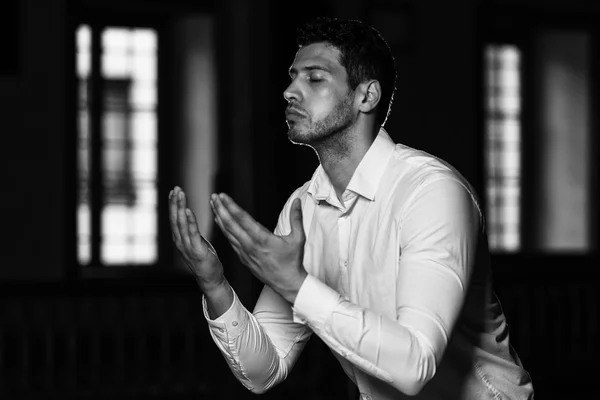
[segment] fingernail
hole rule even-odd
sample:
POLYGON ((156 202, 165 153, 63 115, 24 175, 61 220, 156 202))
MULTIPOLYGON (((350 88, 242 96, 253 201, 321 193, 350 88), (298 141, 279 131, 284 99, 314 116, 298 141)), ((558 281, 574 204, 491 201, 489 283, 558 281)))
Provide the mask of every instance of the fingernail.
POLYGON ((178 197, 179 199, 183 199, 184 195, 184 193, 185 192, 181 191, 178 193, 178 197))
POLYGON ((171 199, 173 192, 173 191, 172 189, 169 193, 169 199, 171 199))

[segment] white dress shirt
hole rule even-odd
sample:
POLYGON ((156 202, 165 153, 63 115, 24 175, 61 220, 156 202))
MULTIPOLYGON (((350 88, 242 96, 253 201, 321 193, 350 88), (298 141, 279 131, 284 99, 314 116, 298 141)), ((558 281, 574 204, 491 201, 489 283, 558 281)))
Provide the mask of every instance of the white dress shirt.
POLYGON ((290 196, 280 215, 274 234, 287 235, 291 229, 289 218, 292 201, 299 196, 303 206, 303 220, 306 237, 304 266, 309 275, 303 284, 292 306, 266 285, 252 313, 245 309, 236 296, 230 309, 214 320, 210 320, 204 300, 204 311, 213 338, 238 380, 254 393, 262 393, 285 379, 313 331, 329 346, 350 379, 356 383, 363 399, 402 399, 415 395, 417 399, 534 399, 531 380, 509 343, 508 329, 503 312, 492 290, 491 273, 483 216, 474 192, 466 180, 448 164, 429 154, 393 142, 386 131, 382 129, 360 163, 340 201, 323 168, 319 166, 311 179, 290 196))

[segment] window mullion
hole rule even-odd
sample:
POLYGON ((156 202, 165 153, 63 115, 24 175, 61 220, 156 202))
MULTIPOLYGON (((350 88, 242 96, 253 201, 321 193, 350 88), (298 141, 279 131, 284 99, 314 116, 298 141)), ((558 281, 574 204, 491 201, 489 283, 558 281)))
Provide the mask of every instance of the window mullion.
POLYGON ((90 106, 90 201, 90 228, 91 266, 100 266, 101 232, 101 213, 104 202, 102 184, 103 180, 102 173, 102 118, 104 110, 103 100, 104 86, 101 71, 101 58, 102 54, 101 41, 102 27, 97 25, 91 25, 91 60, 89 92, 90 106))

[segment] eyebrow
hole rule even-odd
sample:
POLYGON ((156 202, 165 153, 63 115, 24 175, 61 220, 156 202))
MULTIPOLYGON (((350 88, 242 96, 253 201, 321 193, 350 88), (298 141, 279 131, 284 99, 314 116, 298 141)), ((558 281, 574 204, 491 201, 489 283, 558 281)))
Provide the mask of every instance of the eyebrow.
MULTIPOLYGON (((323 65, 317 64, 311 64, 313 65, 308 65, 301 68, 299 69, 308 71, 319 70, 332 74, 332 71, 327 67, 323 65)), ((290 76, 295 75, 297 75, 298 71, 298 69, 291 67, 288 72, 290 76)))

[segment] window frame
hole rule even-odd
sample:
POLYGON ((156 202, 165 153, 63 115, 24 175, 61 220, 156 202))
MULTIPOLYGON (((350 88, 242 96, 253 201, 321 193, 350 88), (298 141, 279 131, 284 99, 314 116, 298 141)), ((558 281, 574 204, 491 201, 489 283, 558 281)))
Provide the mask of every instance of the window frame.
MULTIPOLYGON (((161 277, 181 273, 169 267, 172 259, 172 250, 170 230, 168 218, 168 198, 164 193, 168 193, 173 171, 171 160, 172 140, 165 133, 171 125, 172 111, 166 100, 170 77, 168 60, 171 54, 170 45, 172 36, 169 19, 161 12, 139 12, 107 10, 94 9, 76 10, 70 13, 68 34, 68 70, 71 77, 67 107, 67 116, 69 123, 69 143, 68 147, 70 171, 68 190, 70 217, 69 223, 72 240, 68 240, 67 251, 70 261, 67 267, 66 276, 68 280, 138 277, 161 277), (79 80, 76 67, 77 47, 76 38, 77 28, 83 24, 90 26, 91 32, 99 39, 101 30, 107 27, 122 27, 151 28, 157 32, 157 101, 155 110, 157 118, 157 176, 157 235, 156 239, 157 257, 155 262, 147 264, 104 265, 99 262, 94 262, 94 256, 89 265, 81 265, 78 260, 77 219, 78 195, 78 96, 79 80)), ((99 116, 102 92, 102 80, 99 74, 99 65, 93 65, 91 69, 90 81, 100 85, 101 89, 94 92, 96 100, 92 102, 91 112, 99 116)), ((93 41, 91 52, 99 52, 99 40, 93 41)), ((93 235, 90 241, 96 240, 97 252, 100 247, 97 235, 93 235)), ((98 224, 100 212, 96 211, 97 216, 91 221, 98 224)), ((98 204, 99 198, 96 190, 93 199, 98 204)), ((102 118, 96 118, 96 131, 102 118)), ((92 57, 92 61, 99 63, 100 57, 92 57)), ((96 135, 96 144, 99 137, 96 135)))

